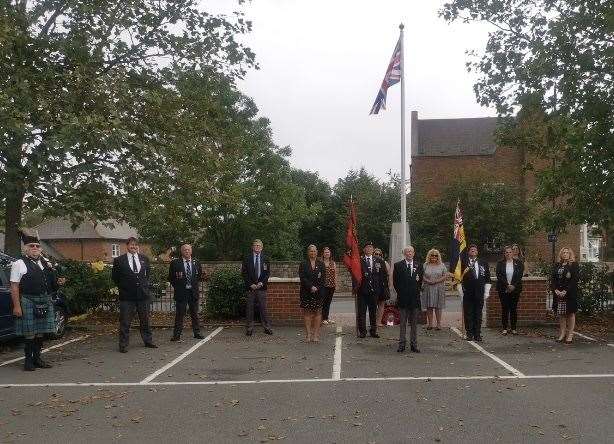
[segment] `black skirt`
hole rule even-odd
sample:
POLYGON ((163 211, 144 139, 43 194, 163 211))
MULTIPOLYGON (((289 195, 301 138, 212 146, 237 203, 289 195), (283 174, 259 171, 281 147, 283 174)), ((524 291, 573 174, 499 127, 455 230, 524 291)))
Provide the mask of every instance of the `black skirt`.
POLYGON ((323 303, 323 297, 322 292, 319 291, 315 293, 311 293, 301 292, 300 297, 300 307, 307 311, 318 311, 322 309, 323 303))

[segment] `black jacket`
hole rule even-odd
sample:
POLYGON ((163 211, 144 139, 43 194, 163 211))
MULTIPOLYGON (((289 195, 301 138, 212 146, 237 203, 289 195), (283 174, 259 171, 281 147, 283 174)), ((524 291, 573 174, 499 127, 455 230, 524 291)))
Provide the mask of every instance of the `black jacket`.
POLYGON ((184 264, 184 258, 180 257, 170 262, 169 269, 169 274, 168 279, 174 290, 174 298, 177 300, 197 299, 199 296, 199 285, 201 278, 201 266, 198 260, 192 258, 190 263, 191 275, 187 277, 184 264), (187 290, 186 286, 189 282, 191 288, 187 290))
POLYGON ((478 258, 477 262, 479 269, 479 274, 477 278, 473 269, 466 270, 470 263, 469 259, 463 264, 464 276, 463 274, 462 283, 464 297, 484 297, 484 288, 485 284, 489 284, 491 280, 489 267, 487 262, 478 258))
POLYGON ((511 282, 507 282, 506 263, 505 259, 498 262, 496 268, 496 272, 497 282, 496 287, 500 296, 507 295, 513 296, 521 294, 522 289, 522 279, 524 272, 524 265, 520 260, 514 259, 513 262, 513 274, 511 282), (507 287, 508 285, 512 285, 515 287, 514 291, 510 293, 506 293, 507 287))
POLYGON ((420 291, 422 286, 423 276, 423 265, 413 260, 412 270, 407 267, 405 259, 394 264, 393 275, 393 285, 397 294, 397 306, 400 308, 408 308, 413 309, 420 308, 420 291))
POLYGON ((260 282, 263 284, 260 290, 266 290, 268 281, 270 274, 270 262, 267 256, 262 251, 260 254, 260 275, 258 278, 254 262, 254 253, 250 252, 243 260, 241 271, 243 278, 246 290, 251 290, 250 286, 260 282))
POLYGON ((560 262, 554 265, 551 277, 550 287, 553 295, 553 309, 556 313, 559 298, 554 292, 554 290, 566 290, 565 300, 567 305, 567 313, 575 313, 577 309, 578 283, 579 279, 579 266, 577 262, 572 262, 565 264, 560 262))
POLYGON ((314 286, 318 288, 319 293, 324 286, 326 277, 326 268, 324 264, 321 260, 316 260, 315 266, 312 270, 309 259, 301 262, 299 266, 300 290, 300 294, 301 298, 312 295, 311 290, 314 286))
POLYGON ((140 273, 134 273, 128 262, 128 255, 124 254, 115 258, 113 262, 112 279, 119 289, 119 300, 144 300, 149 299, 150 295, 149 287, 150 265, 149 261, 145 255, 138 254, 140 265, 140 273))
POLYGON ((362 296, 373 296, 378 297, 388 291, 389 287, 389 279, 386 264, 383 259, 373 256, 373 267, 370 271, 367 260, 364 256, 361 259, 362 282, 357 293, 362 296))

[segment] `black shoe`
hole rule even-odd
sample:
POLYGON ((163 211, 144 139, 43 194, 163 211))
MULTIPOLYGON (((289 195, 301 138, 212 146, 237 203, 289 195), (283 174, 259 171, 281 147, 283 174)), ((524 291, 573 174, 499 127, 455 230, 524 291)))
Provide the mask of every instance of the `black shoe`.
POLYGON ((194 336, 195 339, 205 339, 205 337, 200 333, 195 333, 194 336))
POLYGON ((406 347, 404 346, 406 345, 399 345, 398 349, 397 350, 398 353, 400 353, 404 352, 406 347))
POLYGON ((466 341, 473 341, 474 339, 472 335, 466 335, 466 341))
POLYGON ((180 340, 181 339, 180 336, 173 336, 170 340, 171 342, 175 342, 180 340))
POLYGON ((119 346, 119 352, 122 353, 127 353, 127 347, 125 346, 119 346))
POLYGON ((147 342, 149 343, 145 343, 144 345, 146 348, 150 348, 155 349, 159 347, 155 344, 151 342, 147 342))
POLYGON ((480 336, 476 336, 475 339, 476 342, 482 342, 483 340, 484 339, 480 336))
POLYGON ((25 356, 24 367, 24 371, 35 371, 36 367, 34 366, 33 359, 32 354, 33 356, 33 347, 32 340, 26 340, 24 344, 24 352, 25 356))
POLYGON ((38 338, 33 341, 32 348, 32 361, 34 366, 38 368, 52 368, 53 366, 45 361, 41 357, 42 343, 42 339, 38 338))
POLYGON ((273 333, 271 329, 264 329, 264 332, 268 335, 273 335, 273 333))
POLYGON ((253 335, 253 331, 251 330, 247 330, 245 334, 247 335, 245 336, 251 336, 253 335))
POLYGON ((380 336, 376 333, 378 332, 371 332, 370 335, 371 337, 376 338, 380 338, 380 336))
POLYGON ((360 338, 364 338, 366 337, 366 333, 359 333, 358 337, 360 338))
POLYGON ((420 353, 420 350, 415 346, 411 346, 410 348, 412 352, 416 353, 420 353))

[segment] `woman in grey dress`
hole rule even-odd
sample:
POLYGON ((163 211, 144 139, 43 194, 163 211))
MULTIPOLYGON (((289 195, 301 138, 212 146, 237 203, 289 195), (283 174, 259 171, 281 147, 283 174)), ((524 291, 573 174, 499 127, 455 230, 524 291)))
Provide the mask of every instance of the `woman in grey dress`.
POLYGON ((436 330, 441 330, 441 325, 442 309, 445 308, 445 282, 448 278, 450 274, 442 261, 440 252, 436 249, 432 249, 428 252, 424 268, 423 281, 421 299, 421 307, 427 311, 427 330, 433 329, 433 315, 435 315, 436 321, 436 330))

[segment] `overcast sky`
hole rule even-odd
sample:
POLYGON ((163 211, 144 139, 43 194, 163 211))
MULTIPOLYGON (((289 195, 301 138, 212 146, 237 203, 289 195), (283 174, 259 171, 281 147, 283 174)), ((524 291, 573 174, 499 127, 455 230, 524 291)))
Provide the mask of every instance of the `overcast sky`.
MULTIPOLYGON (((262 115, 270 119, 275 141, 280 146, 290 145, 293 151, 291 162, 293 166, 317 172, 332 184, 349 171, 363 166, 377 177, 386 178, 388 171, 400 172, 400 83, 391 87, 388 94, 387 109, 374 116, 369 114, 399 35, 398 23, 405 23, 405 69, 407 130, 411 110, 418 110, 420 118, 449 118, 495 116, 495 110, 481 107, 476 102, 472 88, 474 77, 465 70, 466 49, 484 50, 488 28, 479 24, 446 24, 436 13, 445 1, 437 0, 381 0, 377 1, 343 0, 253 0, 242 5, 246 18, 253 21, 253 32, 244 40, 255 52, 261 70, 249 72, 245 80, 239 83, 239 88, 254 99, 262 115)), ((231 0, 205 1, 205 7, 212 12, 226 12, 237 4, 231 0)), ((409 130, 406 147, 409 154, 409 130)))

